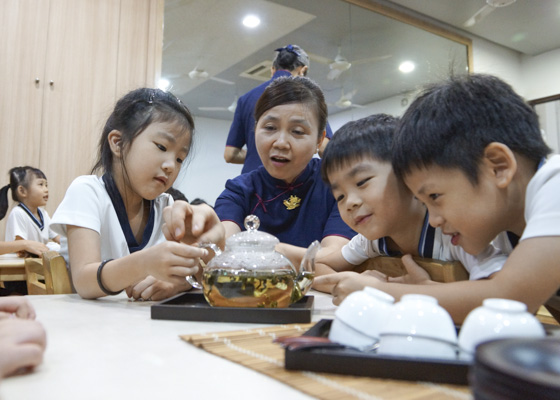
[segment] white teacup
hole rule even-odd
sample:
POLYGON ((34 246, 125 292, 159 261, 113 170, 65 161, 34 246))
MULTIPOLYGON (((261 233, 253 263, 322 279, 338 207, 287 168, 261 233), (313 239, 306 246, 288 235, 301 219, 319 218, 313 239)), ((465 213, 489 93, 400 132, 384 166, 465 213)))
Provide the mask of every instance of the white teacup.
POLYGON ((354 292, 347 296, 337 309, 335 313, 335 319, 332 323, 329 333, 329 340, 336 342, 352 347, 363 349, 373 345, 379 340, 379 333, 389 316, 390 311, 394 301, 393 297, 379 290, 367 286, 364 290, 354 292))
POLYGON ((460 330, 458 343, 461 351, 469 355, 474 354, 477 345, 483 342, 496 339, 516 337, 532 337, 537 338, 545 336, 545 332, 543 327, 536 317, 527 311, 526 304, 513 300, 493 298, 483 300, 483 305, 471 311, 465 320, 460 330))
POLYGON ((457 352, 457 335, 455 326, 448 312, 440 306, 434 297, 424 295, 411 294, 402 296, 401 301, 394 305, 390 317, 380 333, 379 354, 408 357, 437 358, 456 358, 457 352))

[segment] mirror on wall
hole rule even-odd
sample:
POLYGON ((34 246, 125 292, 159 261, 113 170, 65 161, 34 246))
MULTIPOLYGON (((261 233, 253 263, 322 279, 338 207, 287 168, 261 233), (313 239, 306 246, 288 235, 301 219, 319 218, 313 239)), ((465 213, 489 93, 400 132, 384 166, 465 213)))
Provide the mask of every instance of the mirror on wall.
POLYGON ((539 118, 540 127, 546 142, 555 155, 560 153, 560 94, 556 95, 530 101, 529 104, 532 105, 539 118))
POLYGON ((331 116, 380 103, 389 98, 401 97, 402 107, 406 106, 411 93, 425 84, 446 77, 452 70, 455 74, 469 70, 470 41, 417 21, 373 1, 361 0, 344 1, 338 0, 304 1, 296 0, 165 0, 162 78, 168 80, 170 90, 186 104, 196 116, 231 121, 236 98, 270 78, 270 67, 275 49, 291 43, 299 45, 309 53, 311 62, 308 76, 323 88, 331 116), (260 25, 253 28, 246 27, 241 23, 248 14, 260 18, 260 25))

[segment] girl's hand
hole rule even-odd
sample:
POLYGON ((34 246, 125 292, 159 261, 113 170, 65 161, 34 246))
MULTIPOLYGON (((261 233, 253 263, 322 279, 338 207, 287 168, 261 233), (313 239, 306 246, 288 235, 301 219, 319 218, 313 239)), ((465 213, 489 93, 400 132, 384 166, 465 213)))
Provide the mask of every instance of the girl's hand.
POLYGON ((30 240, 21 240, 22 250, 17 252, 19 257, 25 257, 31 254, 36 255, 40 257, 45 252, 49 250, 49 249, 45 244, 38 242, 30 240))
POLYGON ((24 372, 38 365, 42 362, 44 352, 46 345, 46 334, 44 328, 39 322, 30 320, 25 320, 17 318, 0 319, 0 378, 24 372))
POLYGON ((142 251, 143 258, 142 258, 146 273, 146 276, 151 276, 158 280, 166 281, 175 285, 179 285, 185 282, 185 277, 194 274, 198 271, 198 267, 201 257, 205 257, 209 254, 206 249, 170 241, 165 241, 142 251))
POLYGON ((177 201, 171 206, 164 208, 163 216, 165 223, 163 226, 163 233, 167 239, 188 244, 193 244, 207 242, 212 242, 223 248, 223 244, 225 240, 225 230, 217 215, 211 207, 205 204, 195 205, 190 205, 186 202, 182 201, 177 201))
POLYGON ((136 300, 142 299, 143 300, 149 300, 158 301, 166 299, 178 293, 189 290, 191 287, 183 277, 182 283, 176 284, 155 279, 153 276, 149 276, 137 284, 126 288, 126 292, 129 298, 133 298, 136 300))
POLYGON ((5 297, 0 297, 0 319, 8 318, 14 315, 19 318, 24 319, 28 319, 33 320, 36 316, 35 311, 31 304, 25 297, 17 296, 9 296, 5 297))

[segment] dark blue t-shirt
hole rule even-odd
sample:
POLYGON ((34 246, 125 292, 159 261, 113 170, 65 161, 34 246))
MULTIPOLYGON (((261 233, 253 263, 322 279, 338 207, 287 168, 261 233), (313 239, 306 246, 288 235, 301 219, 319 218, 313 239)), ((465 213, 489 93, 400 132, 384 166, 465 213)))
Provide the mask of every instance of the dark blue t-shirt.
POLYGON ((215 210, 221 221, 233 221, 244 231, 244 218, 251 214, 258 216, 260 220, 260 230, 276 236, 281 242, 307 248, 315 240, 321 241, 325 236, 336 235, 350 239, 357 234, 343 222, 339 213, 335 200, 328 186, 323 183, 320 172, 321 159, 312 159, 305 169, 291 185, 287 185, 284 181, 273 178, 262 166, 253 171, 239 176, 226 182, 226 188, 216 201, 215 210))
MULTIPOLYGON (((261 166, 262 162, 257 151, 255 144, 255 127, 254 110, 258 100, 266 88, 274 79, 285 76, 291 76, 291 72, 284 70, 277 70, 270 80, 260 85, 243 95, 238 100, 233 122, 232 122, 226 143, 225 145, 242 149, 246 144, 246 156, 243 168, 241 173, 249 172, 261 166)), ((327 122, 326 131, 326 137, 330 139, 332 136, 332 131, 327 122)))

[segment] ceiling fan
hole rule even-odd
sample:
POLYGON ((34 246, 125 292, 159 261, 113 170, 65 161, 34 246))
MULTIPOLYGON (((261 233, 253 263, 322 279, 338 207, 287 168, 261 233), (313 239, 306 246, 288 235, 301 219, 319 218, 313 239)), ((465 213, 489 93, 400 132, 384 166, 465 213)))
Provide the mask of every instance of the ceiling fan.
POLYGON ((388 55, 378 56, 367 58, 352 61, 348 61, 342 54, 341 49, 339 46, 337 56, 333 59, 328 59, 324 57, 312 54, 309 54, 310 58, 313 60, 323 64, 329 65, 330 70, 327 75, 327 79, 331 80, 335 80, 345 71, 349 70, 352 65, 356 65, 375 62, 390 58, 393 55, 388 55))
POLYGON ((215 77, 211 77, 208 72, 203 69, 202 69, 197 66, 193 70, 188 73, 189 78, 193 80, 201 80, 208 79, 230 85, 234 85, 236 83, 231 81, 215 77))
POLYGON ((208 72, 203 69, 196 67, 194 69, 186 74, 185 73, 173 74, 167 74, 166 77, 168 79, 176 79, 181 78, 187 76, 192 80, 203 80, 208 79, 222 83, 230 85, 235 85, 235 82, 220 78, 210 76, 208 72))
POLYGON ((341 90, 341 96, 334 104, 330 104, 328 105, 333 105, 339 108, 343 109, 352 107, 357 108, 362 108, 365 106, 361 105, 355 104, 352 101, 353 96, 357 93, 357 89, 345 94, 342 88, 341 90))
POLYGON ((198 107, 199 110, 204 111, 230 111, 228 112, 234 113, 236 109, 237 105, 237 96, 235 96, 235 98, 232 104, 227 107, 198 107))
POLYGON ((493 11, 497 8, 505 7, 515 3, 516 0, 486 0, 486 4, 481 8, 462 25, 465 27, 470 27, 481 21, 493 11))

